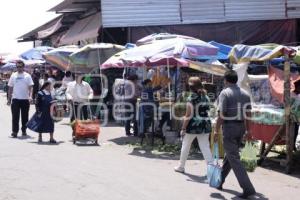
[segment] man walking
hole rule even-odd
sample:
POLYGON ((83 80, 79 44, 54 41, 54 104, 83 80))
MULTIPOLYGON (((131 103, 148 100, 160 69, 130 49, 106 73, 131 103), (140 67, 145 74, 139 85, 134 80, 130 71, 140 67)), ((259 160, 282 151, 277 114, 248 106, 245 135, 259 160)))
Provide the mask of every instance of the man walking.
POLYGON ((241 146, 242 140, 244 136, 248 129, 248 125, 246 119, 249 114, 247 113, 251 108, 249 95, 243 90, 237 86, 238 78, 237 73, 232 70, 225 73, 225 77, 224 83, 226 88, 221 92, 218 101, 218 108, 219 116, 217 121, 216 128, 214 135, 215 140, 217 139, 217 135, 221 125, 223 129, 223 137, 224 149, 226 154, 223 162, 222 173, 222 182, 218 189, 222 190, 223 184, 225 180, 231 169, 232 169, 240 185, 243 190, 243 194, 238 197, 246 199, 250 196, 254 195, 256 192, 250 180, 244 167, 240 161, 239 149, 241 146))
POLYGON ((75 81, 70 82, 67 87, 66 93, 67 97, 68 100, 71 101, 74 106, 72 110, 73 110, 71 118, 71 122, 72 122, 76 119, 84 119, 84 120, 88 119, 88 105, 89 100, 93 98, 93 91, 89 84, 87 82, 83 81, 83 76, 78 74, 77 73, 75 80, 75 81))
POLYGON ((22 125, 22 136, 26 136, 26 125, 28 121, 29 110, 32 93, 32 89, 34 84, 30 74, 24 72, 24 69, 25 65, 23 61, 18 61, 16 62, 17 72, 13 73, 10 78, 8 83, 9 89, 8 96, 11 103, 12 119, 12 132, 11 137, 16 138, 19 131, 19 125, 20 113, 21 111, 22 125))

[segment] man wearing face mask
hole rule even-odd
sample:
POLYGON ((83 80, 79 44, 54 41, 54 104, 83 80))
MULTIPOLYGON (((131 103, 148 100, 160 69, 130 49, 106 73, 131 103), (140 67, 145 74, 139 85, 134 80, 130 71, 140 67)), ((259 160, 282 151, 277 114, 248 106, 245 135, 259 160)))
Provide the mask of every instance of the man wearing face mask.
POLYGON ((19 125, 20 113, 21 111, 22 127, 22 136, 26 136, 26 125, 28 121, 28 118, 31 99, 33 86, 34 84, 30 74, 26 73, 24 70, 25 65, 23 61, 18 61, 16 62, 17 72, 13 73, 10 78, 8 84, 9 88, 8 95, 9 102, 11 102, 12 120, 12 132, 11 137, 16 138, 19 131, 19 125))

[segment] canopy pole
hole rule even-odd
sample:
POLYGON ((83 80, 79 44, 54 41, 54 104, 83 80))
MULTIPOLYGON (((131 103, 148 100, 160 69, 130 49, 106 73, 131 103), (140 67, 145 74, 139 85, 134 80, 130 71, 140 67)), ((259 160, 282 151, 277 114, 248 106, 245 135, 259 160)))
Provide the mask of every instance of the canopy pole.
MULTIPOLYGON (((171 97, 172 99, 171 88, 171 81, 168 83, 169 102, 170 116, 170 121, 172 118, 172 101, 171 97)), ((168 78, 171 80, 170 75, 170 67, 169 58, 167 58, 167 66, 168 74, 168 78)))
POLYGON ((177 64, 176 71, 175 80, 174 87, 175 91, 174 89, 174 102, 177 102, 177 93, 178 95, 177 90, 178 85, 179 73, 179 68, 177 64))
POLYGON ((147 78, 147 73, 146 66, 147 65, 143 64, 143 80, 144 82, 147 78))
POLYGON ((290 100, 290 90, 291 86, 290 79, 290 61, 289 56, 287 52, 285 52, 284 74, 284 97, 285 117, 285 124, 286 144, 287 151, 286 164, 286 173, 290 173, 291 172, 292 158, 292 139, 293 131, 291 131, 291 120, 290 115, 291 111, 290 100))
POLYGON ((101 92, 102 90, 101 94, 102 92, 101 97, 104 91, 103 84, 102 70, 101 65, 101 61, 99 49, 97 49, 97 56, 99 68, 100 70, 99 71, 101 86, 101 92))

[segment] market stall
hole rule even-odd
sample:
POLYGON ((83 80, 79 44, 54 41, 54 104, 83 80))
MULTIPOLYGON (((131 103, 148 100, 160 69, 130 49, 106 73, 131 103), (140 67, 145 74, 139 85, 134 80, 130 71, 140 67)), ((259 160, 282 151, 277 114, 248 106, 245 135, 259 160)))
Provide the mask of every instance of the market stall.
MULTIPOLYGON (((269 74, 265 80, 262 76, 260 85, 256 80, 256 85, 250 82, 245 88, 253 92, 257 92, 257 88, 263 91, 264 95, 274 97, 278 102, 272 101, 272 97, 268 100, 264 99, 258 105, 255 101, 258 97, 252 96, 252 101, 254 101, 254 108, 252 110, 252 116, 250 124, 251 134, 254 139, 263 141, 262 142, 259 164, 263 162, 274 145, 279 144, 286 144, 287 154, 285 162, 286 172, 290 174, 292 161, 292 139, 294 135, 292 119, 291 118, 291 103, 290 99, 291 85, 291 77, 290 68, 292 59, 295 55, 295 51, 294 49, 278 45, 276 48, 270 49, 257 46, 235 45, 230 54, 230 59, 233 64, 244 63, 246 67, 251 62, 264 62, 268 66, 269 74), (281 90, 282 90, 281 99, 276 97, 272 92, 274 89, 270 83, 272 78, 272 69, 270 62, 268 62, 275 58, 279 58, 283 59, 284 65, 284 70, 281 78, 276 77, 282 81, 281 90), (271 88, 264 89, 265 82, 271 88), (267 148, 264 147, 268 144, 267 148)), ((249 81, 247 75, 244 80, 249 81)))
MULTIPOLYGON (((162 85, 167 85, 168 87, 160 96, 158 105, 161 112, 166 113, 170 121, 172 119, 173 105, 174 105, 180 92, 180 88, 185 87, 183 83, 179 88, 179 77, 182 73, 181 69, 193 69, 203 71, 207 70, 213 72, 218 75, 222 74, 226 71, 226 67, 221 63, 216 60, 217 55, 219 48, 202 41, 189 37, 177 36, 165 39, 165 38, 146 39, 146 43, 131 49, 126 50, 115 55, 109 59, 102 65, 102 69, 117 68, 136 68, 137 70, 142 69, 142 74, 140 78, 143 80, 151 78, 153 82, 153 86, 162 85), (170 80, 168 83, 163 80, 170 80), (200 59, 203 62, 199 62, 200 59)), ((154 134, 154 129, 152 129, 152 133, 154 134)), ((162 124, 159 122, 155 124, 162 124)))

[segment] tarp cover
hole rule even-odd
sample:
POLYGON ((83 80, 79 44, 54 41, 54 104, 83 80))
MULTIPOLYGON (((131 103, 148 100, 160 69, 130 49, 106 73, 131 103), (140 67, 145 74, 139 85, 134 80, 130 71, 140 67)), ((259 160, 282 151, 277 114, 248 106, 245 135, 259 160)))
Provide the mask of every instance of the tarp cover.
POLYGON ((290 52, 288 53, 291 54, 296 51, 294 50, 284 46, 277 46, 275 49, 271 50, 257 46, 250 46, 239 44, 233 47, 229 55, 231 62, 236 63, 246 62, 257 61, 266 61, 270 60, 274 58, 277 58, 283 55, 284 51, 290 52))
POLYGON ((67 32, 61 39, 60 42, 61 45, 66 44, 74 44, 80 41, 98 37, 98 33, 101 26, 101 16, 99 12, 95 14, 80 20, 75 23, 67 32))
POLYGON ((142 37, 155 33, 166 32, 170 33, 175 34, 185 35, 193 37, 198 38, 205 41, 210 41, 214 40, 224 44, 232 45, 237 44, 244 44, 253 45, 265 43, 270 43, 289 44, 297 41, 297 20, 292 19, 290 20, 257 21, 237 22, 216 23, 210 24, 177 25, 169 26, 133 27, 131 28, 132 36, 132 42, 136 42, 142 37))
POLYGON ((205 62, 201 62, 189 61, 189 68, 191 68, 195 70, 211 74, 219 76, 224 76, 225 72, 229 69, 228 68, 217 60, 211 61, 213 60, 209 60, 205 62))
POLYGON ((53 34, 57 31, 62 27, 62 22, 61 24, 63 17, 60 18, 59 17, 55 23, 54 21, 54 24, 46 29, 42 30, 37 33, 38 35, 38 39, 42 39, 47 37, 53 34))
MULTIPOLYGON (((282 70, 274 68, 275 67, 270 67, 269 70, 269 79, 271 87, 271 92, 272 96, 282 103, 284 102, 284 73, 282 70)), ((291 85, 291 91, 293 91, 294 90, 294 86, 293 82, 299 78, 299 75, 295 73, 292 73, 290 77, 291 85)))

